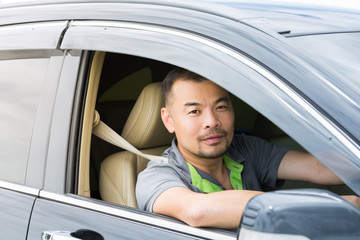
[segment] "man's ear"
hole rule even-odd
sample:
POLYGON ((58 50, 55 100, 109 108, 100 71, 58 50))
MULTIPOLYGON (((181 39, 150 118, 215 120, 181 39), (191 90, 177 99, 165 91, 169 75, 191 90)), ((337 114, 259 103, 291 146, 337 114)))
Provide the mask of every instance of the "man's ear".
POLYGON ((161 117, 164 124, 167 129, 170 133, 174 133, 175 129, 174 130, 174 125, 173 120, 169 112, 166 107, 163 107, 161 110, 161 117))

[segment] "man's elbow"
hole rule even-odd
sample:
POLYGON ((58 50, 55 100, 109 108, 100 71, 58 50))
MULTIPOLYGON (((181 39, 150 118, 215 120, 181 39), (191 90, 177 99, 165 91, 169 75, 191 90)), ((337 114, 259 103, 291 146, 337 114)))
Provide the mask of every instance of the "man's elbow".
POLYGON ((186 209, 185 213, 184 222, 191 226, 196 227, 213 227, 230 229, 237 228, 240 220, 237 218, 241 217, 241 214, 225 214, 227 216, 222 218, 218 216, 223 216, 226 211, 222 206, 216 206, 215 204, 210 206, 205 204, 194 204, 194 205, 186 209))
POLYGON ((188 209, 187 207, 183 213, 183 221, 189 225, 193 227, 204 227, 209 226, 208 220, 207 215, 208 217, 208 212, 202 207, 196 204, 193 206, 189 206, 188 209))

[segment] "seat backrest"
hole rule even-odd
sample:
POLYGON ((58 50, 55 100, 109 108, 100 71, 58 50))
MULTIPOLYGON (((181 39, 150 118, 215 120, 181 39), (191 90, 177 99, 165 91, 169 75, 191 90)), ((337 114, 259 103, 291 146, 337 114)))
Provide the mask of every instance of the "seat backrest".
MULTIPOLYGON (((167 131, 162 122, 160 114, 161 107, 164 105, 161 93, 161 83, 151 83, 144 88, 137 100, 127 120, 121 135, 125 139, 135 147, 141 151, 148 154, 159 155, 170 146, 173 135, 167 131)), ((107 157, 101 164, 99 182, 99 188, 102 200, 132 207, 137 207, 135 192, 135 187, 137 179, 137 175, 147 167, 148 160, 127 151, 121 151, 107 157)))

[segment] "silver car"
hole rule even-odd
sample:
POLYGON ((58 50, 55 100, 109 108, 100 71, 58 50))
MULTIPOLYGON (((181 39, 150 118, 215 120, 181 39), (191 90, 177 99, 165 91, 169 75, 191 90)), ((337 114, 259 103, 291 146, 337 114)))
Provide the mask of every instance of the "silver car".
POLYGON ((360 195, 360 10, 298 3, 278 3, 267 1, 238 1, 130 0, 126 1, 75 0, 17 2, 0 4, 0 239, 260 239, 360 239, 360 210, 338 197, 344 194, 360 195), (236 131, 264 138, 275 144, 310 152, 344 181, 344 186, 320 186, 299 182, 286 182, 282 190, 264 189, 267 193, 254 198, 249 202, 238 230, 234 231, 206 228, 194 228, 172 218, 142 211, 137 208, 134 190, 138 173, 145 168, 148 160, 119 144, 123 139, 137 150, 158 155, 169 146, 172 136, 167 133, 159 120, 161 103, 157 91, 146 92, 147 86, 152 85, 156 88, 173 65, 185 68, 204 76, 231 92, 236 116, 236 131), (104 122, 114 135, 108 139, 94 135, 96 128, 104 122))

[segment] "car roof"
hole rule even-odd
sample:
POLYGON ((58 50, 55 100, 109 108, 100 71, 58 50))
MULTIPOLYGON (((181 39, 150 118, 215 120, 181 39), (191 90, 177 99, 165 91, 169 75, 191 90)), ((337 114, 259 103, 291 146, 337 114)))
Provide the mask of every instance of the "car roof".
MULTIPOLYGON (((359 12, 352 10, 315 5, 301 5, 289 3, 285 3, 281 4, 277 3, 271 3, 270 1, 267 3, 248 3, 242 2, 228 4, 234 7, 240 12, 245 12, 251 17, 241 17, 239 21, 256 25, 264 26, 277 32, 289 35, 301 35, 338 32, 360 30, 358 22, 360 18, 359 12)), ((240 15, 245 16, 245 13, 240 15)))
POLYGON ((360 26, 358 23, 360 19, 360 5, 354 8, 355 4, 350 8, 341 7, 341 5, 335 6, 322 1, 315 1, 309 2, 289 0, 291 1, 261 1, 257 0, 253 1, 231 0, 199 0, 195 1, 185 0, 124 0, 67 0, 2 0, 0 3, 0 8, 22 7, 40 5, 50 5, 70 3, 132 3, 162 5, 199 10, 224 17, 243 22, 256 27, 261 26, 262 29, 268 29, 279 33, 296 34, 309 34, 329 32, 352 31, 359 30, 360 26))

